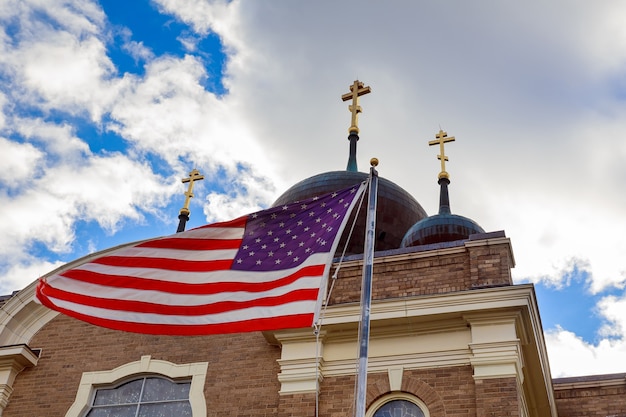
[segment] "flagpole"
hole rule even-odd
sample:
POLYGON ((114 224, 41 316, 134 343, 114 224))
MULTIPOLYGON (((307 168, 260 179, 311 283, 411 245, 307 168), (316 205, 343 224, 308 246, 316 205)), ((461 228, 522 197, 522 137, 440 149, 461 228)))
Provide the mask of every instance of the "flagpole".
POLYGON ((355 415, 357 417, 364 417, 366 404, 367 378, 370 314, 372 283, 375 227, 376 223, 377 192, 378 184, 378 174, 375 168, 378 164, 378 160, 375 157, 370 160, 369 194, 364 252, 364 261, 362 281, 361 300, 361 316, 359 330, 359 353, 355 415))

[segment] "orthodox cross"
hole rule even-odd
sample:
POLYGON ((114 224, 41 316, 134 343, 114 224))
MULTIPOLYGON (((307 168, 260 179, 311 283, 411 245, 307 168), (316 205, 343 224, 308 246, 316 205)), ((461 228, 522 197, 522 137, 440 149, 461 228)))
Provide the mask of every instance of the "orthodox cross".
POLYGON ((440 154, 436 156, 441 162, 441 171, 439 174, 439 179, 444 178, 448 179, 449 177, 448 173, 445 170, 445 161, 448 161, 448 157, 445 154, 444 145, 445 143, 455 141, 455 137, 447 137, 447 133, 440 129, 439 133, 436 134, 436 140, 428 141, 430 146, 440 144, 440 154))
POLYGON ((189 210, 189 206, 190 200, 193 196, 193 187, 195 181, 203 180, 204 178, 197 169, 193 169, 189 174, 189 178, 183 178, 181 183, 189 183, 188 190, 183 194, 186 196, 184 204, 180 211, 180 215, 189 215, 190 211, 189 210))
POLYGON ((351 99, 352 103, 348 108, 352 115, 351 121, 351 125, 348 132, 354 132, 358 134, 359 131, 358 126, 358 113, 362 112, 362 108, 358 104, 358 97, 367 94, 371 92, 370 86, 365 87, 363 83, 355 79, 354 84, 349 87, 351 92, 342 95, 342 101, 347 101, 351 99))

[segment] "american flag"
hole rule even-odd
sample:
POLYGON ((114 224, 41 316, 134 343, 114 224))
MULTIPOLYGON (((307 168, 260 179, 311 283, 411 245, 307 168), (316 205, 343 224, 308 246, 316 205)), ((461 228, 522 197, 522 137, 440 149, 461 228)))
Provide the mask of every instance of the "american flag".
POLYGON ((45 306, 89 323, 113 329, 148 334, 193 335, 270 330, 313 326, 319 311, 330 266, 343 229, 355 204, 365 188, 365 183, 350 188, 314 198, 264 210, 230 221, 207 225, 170 236, 146 241, 119 248, 68 266, 40 279, 35 296, 45 306))

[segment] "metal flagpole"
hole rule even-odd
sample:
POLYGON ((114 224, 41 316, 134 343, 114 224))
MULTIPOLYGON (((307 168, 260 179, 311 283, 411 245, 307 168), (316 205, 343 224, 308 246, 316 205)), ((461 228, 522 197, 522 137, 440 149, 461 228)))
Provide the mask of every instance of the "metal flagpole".
POLYGON ((374 242, 376 219, 377 196, 378 180, 378 174, 375 168, 378 164, 377 158, 372 158, 370 162, 371 166, 370 170, 369 197, 366 225, 366 231, 364 253, 364 260, 361 295, 361 316, 359 330, 359 355, 355 412, 356 417, 365 417, 368 356, 370 315, 372 285, 374 242))

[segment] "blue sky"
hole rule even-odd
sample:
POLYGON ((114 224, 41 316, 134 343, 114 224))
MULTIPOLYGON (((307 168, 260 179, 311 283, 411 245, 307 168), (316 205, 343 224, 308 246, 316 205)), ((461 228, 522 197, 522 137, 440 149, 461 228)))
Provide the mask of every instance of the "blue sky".
POLYGON ((379 173, 409 191, 431 215, 437 211, 439 161, 428 143, 441 128, 458 139, 447 147, 452 212, 475 219, 486 231, 504 230, 512 242, 516 261, 514 281, 535 283, 554 376, 626 371, 626 236, 618 231, 626 230, 626 103, 624 94, 626 59, 626 5, 614 0, 591 6, 585 2, 529 2, 523 6, 487 1, 474 2, 406 3, 393 9, 375 2, 324 3, 159 0, 134 2, 74 0, 9 0, 0 6, 0 175, 0 292, 18 290, 55 267, 84 255, 130 241, 173 233, 184 198, 181 180, 192 168, 199 168, 206 178, 195 186, 189 227, 238 216, 267 206, 293 183, 317 173, 345 168, 348 150, 346 132, 351 117, 340 98, 357 76, 374 92, 362 99, 358 161, 362 171, 372 155, 380 159, 379 173))

